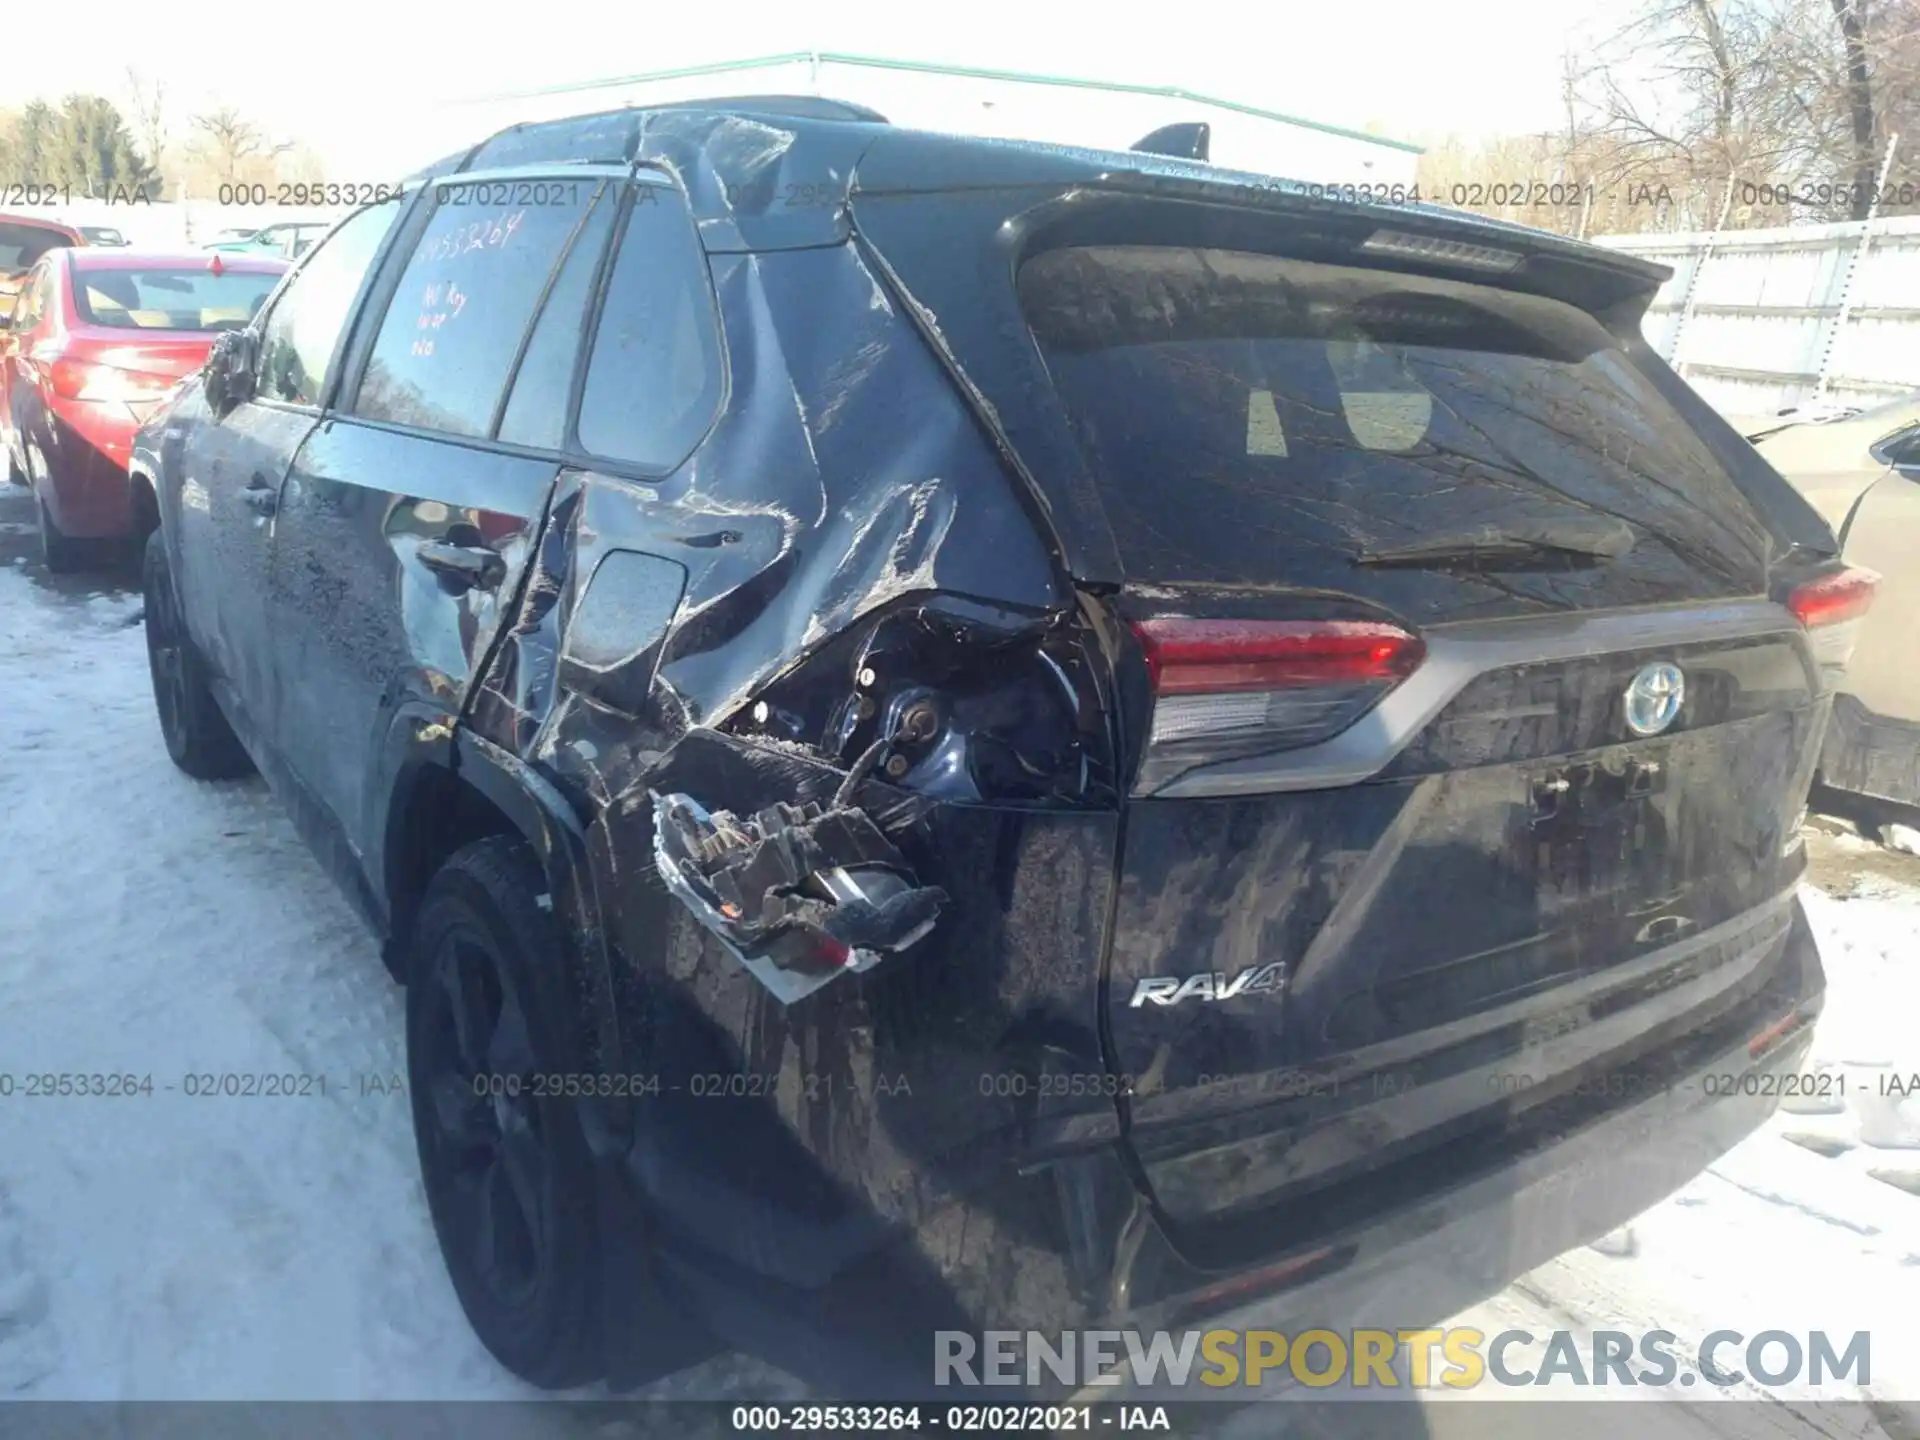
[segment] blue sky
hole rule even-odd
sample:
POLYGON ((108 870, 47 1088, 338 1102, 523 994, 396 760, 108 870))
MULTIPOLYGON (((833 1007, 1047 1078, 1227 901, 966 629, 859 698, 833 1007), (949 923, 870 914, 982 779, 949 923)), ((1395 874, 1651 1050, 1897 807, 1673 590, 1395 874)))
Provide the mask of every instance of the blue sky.
POLYGON ((0 78, 0 105, 85 87, 125 101, 128 67, 168 80, 172 130, 183 136, 190 113, 224 103, 321 152, 337 180, 387 178, 397 148, 409 163, 444 101, 509 90, 809 48, 1173 86, 1414 140, 1533 131, 1559 124, 1561 56, 1617 22, 1630 0, 1365 0, 1051 7, 1028 0, 969 0, 959 7, 850 0, 840 3, 639 4, 552 0, 539 7, 377 3, 357 0, 191 7, 159 17, 149 3, 94 0, 86 8, 86 43, 19 46, 0 78))

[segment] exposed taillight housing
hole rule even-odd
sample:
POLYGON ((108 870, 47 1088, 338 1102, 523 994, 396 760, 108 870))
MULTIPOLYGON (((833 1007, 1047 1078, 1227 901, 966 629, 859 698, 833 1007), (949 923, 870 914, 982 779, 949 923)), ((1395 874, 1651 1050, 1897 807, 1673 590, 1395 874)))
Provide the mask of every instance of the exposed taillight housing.
POLYGON ((1148 792, 1181 773, 1207 763, 1314 745, 1344 731, 1419 668, 1427 653, 1420 637, 1393 624, 1371 621, 1270 621, 1159 618, 1132 623, 1144 657, 1154 697, 1148 742, 1135 788, 1148 792))
POLYGON ((1871 607, 1881 576, 1862 567, 1853 567, 1799 585, 1787 596, 1786 605, 1805 627, 1827 688, 1831 688, 1843 675, 1853 652, 1863 619, 1871 607))

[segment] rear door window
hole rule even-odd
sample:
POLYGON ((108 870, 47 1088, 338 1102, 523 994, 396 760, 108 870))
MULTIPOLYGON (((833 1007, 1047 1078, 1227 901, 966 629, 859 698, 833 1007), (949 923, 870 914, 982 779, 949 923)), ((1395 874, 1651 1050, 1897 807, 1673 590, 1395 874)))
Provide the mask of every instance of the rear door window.
POLYGON ((453 183, 437 186, 437 204, 396 287, 371 352, 353 412, 363 417, 461 436, 488 437, 539 308, 606 182, 574 177, 561 182, 453 183))
POLYGON ((678 194, 660 187, 638 187, 610 274, 587 370, 578 424, 579 445, 589 454, 649 469, 669 469, 684 459, 705 434, 719 403, 724 383, 720 344, 708 268, 690 217, 678 194))
POLYGON ((1118 245, 1047 251, 1022 267, 1021 304, 1088 456, 1129 580, 1326 587, 1405 599, 1408 582, 1357 569, 1358 557, 1446 535, 1602 515, 1629 522, 1638 538, 1629 556, 1517 584, 1554 605, 1647 602, 1704 594, 1749 593, 1763 581, 1765 541, 1758 517, 1732 478, 1611 333, 1573 306, 1491 286, 1237 252, 1118 245))

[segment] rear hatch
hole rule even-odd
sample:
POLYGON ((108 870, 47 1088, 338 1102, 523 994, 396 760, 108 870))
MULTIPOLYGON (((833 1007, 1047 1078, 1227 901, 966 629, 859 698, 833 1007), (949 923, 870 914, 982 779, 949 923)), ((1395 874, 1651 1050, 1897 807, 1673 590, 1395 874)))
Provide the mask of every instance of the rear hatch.
MULTIPOLYGON (((1097 496, 1121 579, 1087 587, 1112 615, 1131 773, 1102 1019, 1110 1067, 1128 1081, 1121 1114, 1139 1175, 1176 1233, 1231 1235, 1237 1218, 1349 1182, 1488 1125, 1704 1025, 1758 988, 1788 929, 1798 818, 1824 720, 1821 674, 1781 587, 1831 554, 1830 536, 1632 335, 1638 308, 1610 290, 1610 310, 1542 292, 1522 238, 1433 242, 1366 224, 1388 243, 1289 245, 1287 226, 1182 225, 1145 206, 1030 249, 1007 271, 1037 364, 1025 371, 929 304, 936 335, 1030 468, 1060 461, 1043 438, 1050 407, 1071 431, 1079 491, 1097 496)), ((873 228, 902 283, 914 285, 908 225, 892 214, 873 228)))

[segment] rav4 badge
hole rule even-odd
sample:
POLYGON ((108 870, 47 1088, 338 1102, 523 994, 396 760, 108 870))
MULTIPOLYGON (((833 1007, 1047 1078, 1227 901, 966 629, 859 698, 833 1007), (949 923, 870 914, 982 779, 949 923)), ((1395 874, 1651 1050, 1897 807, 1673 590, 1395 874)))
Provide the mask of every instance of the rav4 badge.
POLYGON ((1277 961, 1244 969, 1230 978, 1223 972, 1204 973, 1187 977, 1147 977, 1137 981, 1129 1005, 1136 1009, 1148 1001, 1165 1007, 1195 998, 1207 1001, 1220 1001, 1251 995, 1275 992, 1281 988, 1285 974, 1284 962, 1277 961))

